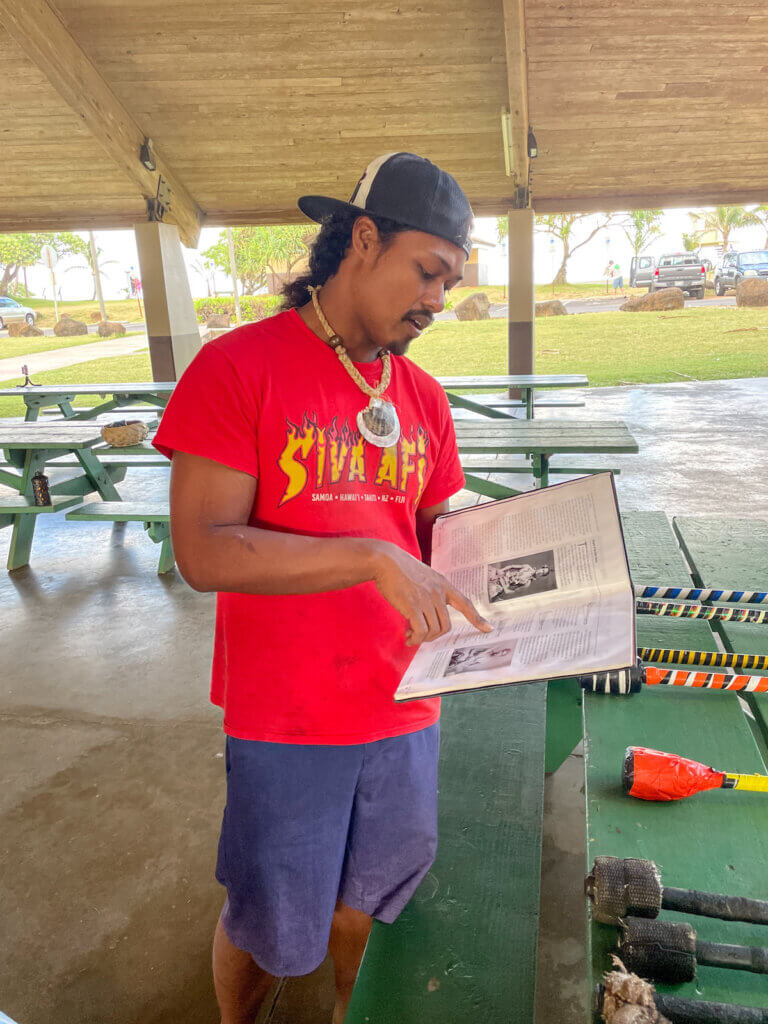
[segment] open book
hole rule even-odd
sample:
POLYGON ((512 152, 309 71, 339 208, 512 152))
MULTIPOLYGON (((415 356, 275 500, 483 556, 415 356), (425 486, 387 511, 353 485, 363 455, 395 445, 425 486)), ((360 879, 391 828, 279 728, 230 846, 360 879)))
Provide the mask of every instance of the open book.
POLYGON ((394 695, 396 702, 487 687, 627 668, 636 662, 635 604, 612 474, 605 472, 447 514, 436 519, 433 532, 432 566, 469 597, 494 628, 492 633, 480 633, 451 608, 452 632, 420 647, 394 695))

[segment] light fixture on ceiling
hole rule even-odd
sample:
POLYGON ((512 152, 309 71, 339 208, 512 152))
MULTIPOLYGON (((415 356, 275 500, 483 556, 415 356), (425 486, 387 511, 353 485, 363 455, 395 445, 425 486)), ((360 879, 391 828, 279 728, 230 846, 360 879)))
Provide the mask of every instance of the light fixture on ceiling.
POLYGON ((536 139, 532 129, 529 127, 527 139, 527 150, 529 158, 534 160, 538 155, 538 147, 536 139))
POLYGON ((149 171, 156 171, 156 163, 152 148, 152 140, 146 137, 140 149, 140 161, 145 168, 149 171))

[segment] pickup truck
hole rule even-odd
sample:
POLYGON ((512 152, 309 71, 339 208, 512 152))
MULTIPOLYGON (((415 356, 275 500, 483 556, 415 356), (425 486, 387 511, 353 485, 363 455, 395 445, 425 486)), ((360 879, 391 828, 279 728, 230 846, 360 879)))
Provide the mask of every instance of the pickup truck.
POLYGON ((678 287, 693 297, 703 299, 705 294, 706 269, 699 257, 695 254, 689 253, 676 253, 662 256, 659 260, 649 285, 649 293, 670 287, 678 287))
POLYGON ((630 266, 629 283, 629 287, 646 287, 650 285, 656 265, 656 261, 654 257, 650 256, 638 256, 632 258, 630 266))
POLYGON ((716 295, 723 296, 727 288, 735 288, 746 278, 756 277, 768 278, 768 250, 758 250, 739 253, 726 253, 715 272, 714 283, 716 295))

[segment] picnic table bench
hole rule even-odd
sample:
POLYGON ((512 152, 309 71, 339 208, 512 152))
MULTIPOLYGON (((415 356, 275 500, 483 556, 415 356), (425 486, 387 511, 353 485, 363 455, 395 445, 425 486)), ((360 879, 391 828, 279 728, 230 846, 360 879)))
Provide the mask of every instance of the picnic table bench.
POLYGON ((161 545, 157 574, 163 574, 172 571, 175 565, 175 561, 170 532, 170 511, 169 500, 164 501, 129 501, 88 502, 67 513, 66 519, 76 521, 93 521, 119 523, 134 521, 142 522, 151 540, 161 545))
MULTIPOLYGON (((581 374, 563 375, 551 375, 534 374, 530 375, 463 376, 441 377, 436 379, 446 391, 450 406, 474 412, 484 417, 508 420, 514 418, 502 409, 526 409, 526 419, 533 419, 535 410, 535 390, 578 387, 586 387, 588 383, 587 377, 581 374), (520 390, 522 399, 501 399, 495 398, 485 401, 474 400, 456 392, 472 390, 486 391, 492 388, 503 390, 520 390)), ((558 402, 539 402, 539 406, 560 407, 575 407, 584 405, 582 401, 558 402)))
POLYGON ((177 382, 119 382, 108 383, 69 385, 28 385, 0 388, 0 397, 22 397, 26 407, 25 420, 31 421, 37 420, 41 409, 57 406, 65 419, 88 420, 115 409, 130 407, 137 403, 145 403, 163 410, 177 382), (73 409, 71 402, 78 397, 87 396, 106 399, 107 394, 113 397, 92 407, 73 409))
POLYGON ((96 490, 105 500, 119 500, 120 496, 115 486, 126 474, 123 465, 103 465, 91 449, 102 440, 97 426, 81 423, 38 424, 34 423, 5 423, 0 422, 0 450, 5 450, 7 462, 0 470, 0 484, 17 492, 10 496, 0 495, 0 527, 13 526, 7 567, 12 570, 28 564, 37 516, 43 514, 51 514, 82 502, 84 496, 96 490), (64 454, 74 459, 75 472, 64 476, 50 485, 51 505, 38 506, 34 504, 32 478, 37 471, 44 471, 47 463, 64 454))
POLYGON ((552 456, 559 454, 638 453, 638 444, 623 421, 531 420, 508 420, 503 423, 460 420, 455 423, 457 441, 468 490, 493 498, 504 498, 520 492, 507 485, 481 478, 478 473, 507 474, 533 474, 535 487, 548 486, 550 474, 580 475, 604 471, 606 467, 594 468, 549 466, 552 456), (530 456, 530 465, 509 456, 530 456))

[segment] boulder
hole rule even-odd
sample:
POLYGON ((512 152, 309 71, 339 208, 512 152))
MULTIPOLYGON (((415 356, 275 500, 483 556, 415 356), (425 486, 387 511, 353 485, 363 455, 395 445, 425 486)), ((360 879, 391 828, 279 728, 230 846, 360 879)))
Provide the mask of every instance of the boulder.
POLYGON ((26 337, 39 337, 44 336, 44 331, 41 329, 31 325, 24 324, 24 328, 21 332, 21 336, 26 337))
POLYGON ((535 316, 553 316, 568 315, 568 311, 560 300, 553 299, 535 303, 535 316))
POLYGON ((455 306, 454 311, 458 320, 463 321, 490 319, 490 301, 485 293, 478 292, 472 294, 455 306))
POLYGON ((201 340, 203 344, 207 343, 229 332, 229 327, 224 328, 213 328, 205 332, 202 336, 201 340))
POLYGON ((620 308, 621 311, 658 311, 682 309, 685 303, 683 291, 679 288, 671 287, 629 298, 620 308))
POLYGON ((24 329, 27 325, 25 321, 19 321, 15 322, 11 322, 7 325, 8 335, 10 337, 18 337, 23 335, 24 329))
POLYGON ((98 329, 98 333, 101 337, 122 336, 126 334, 126 329, 121 323, 102 320, 99 324, 98 329))
POLYGON ((211 316, 206 320, 205 327, 208 329, 212 329, 229 328, 231 319, 231 314, 227 313, 219 313, 211 316))
POLYGON ((740 283, 736 289, 736 306, 759 307, 768 306, 768 280, 759 278, 747 278, 740 283))
POLYGON ((88 333, 87 325, 84 322, 75 320, 70 317, 65 315, 54 325, 53 330, 54 334, 59 337, 67 337, 71 336, 84 335, 88 333))

